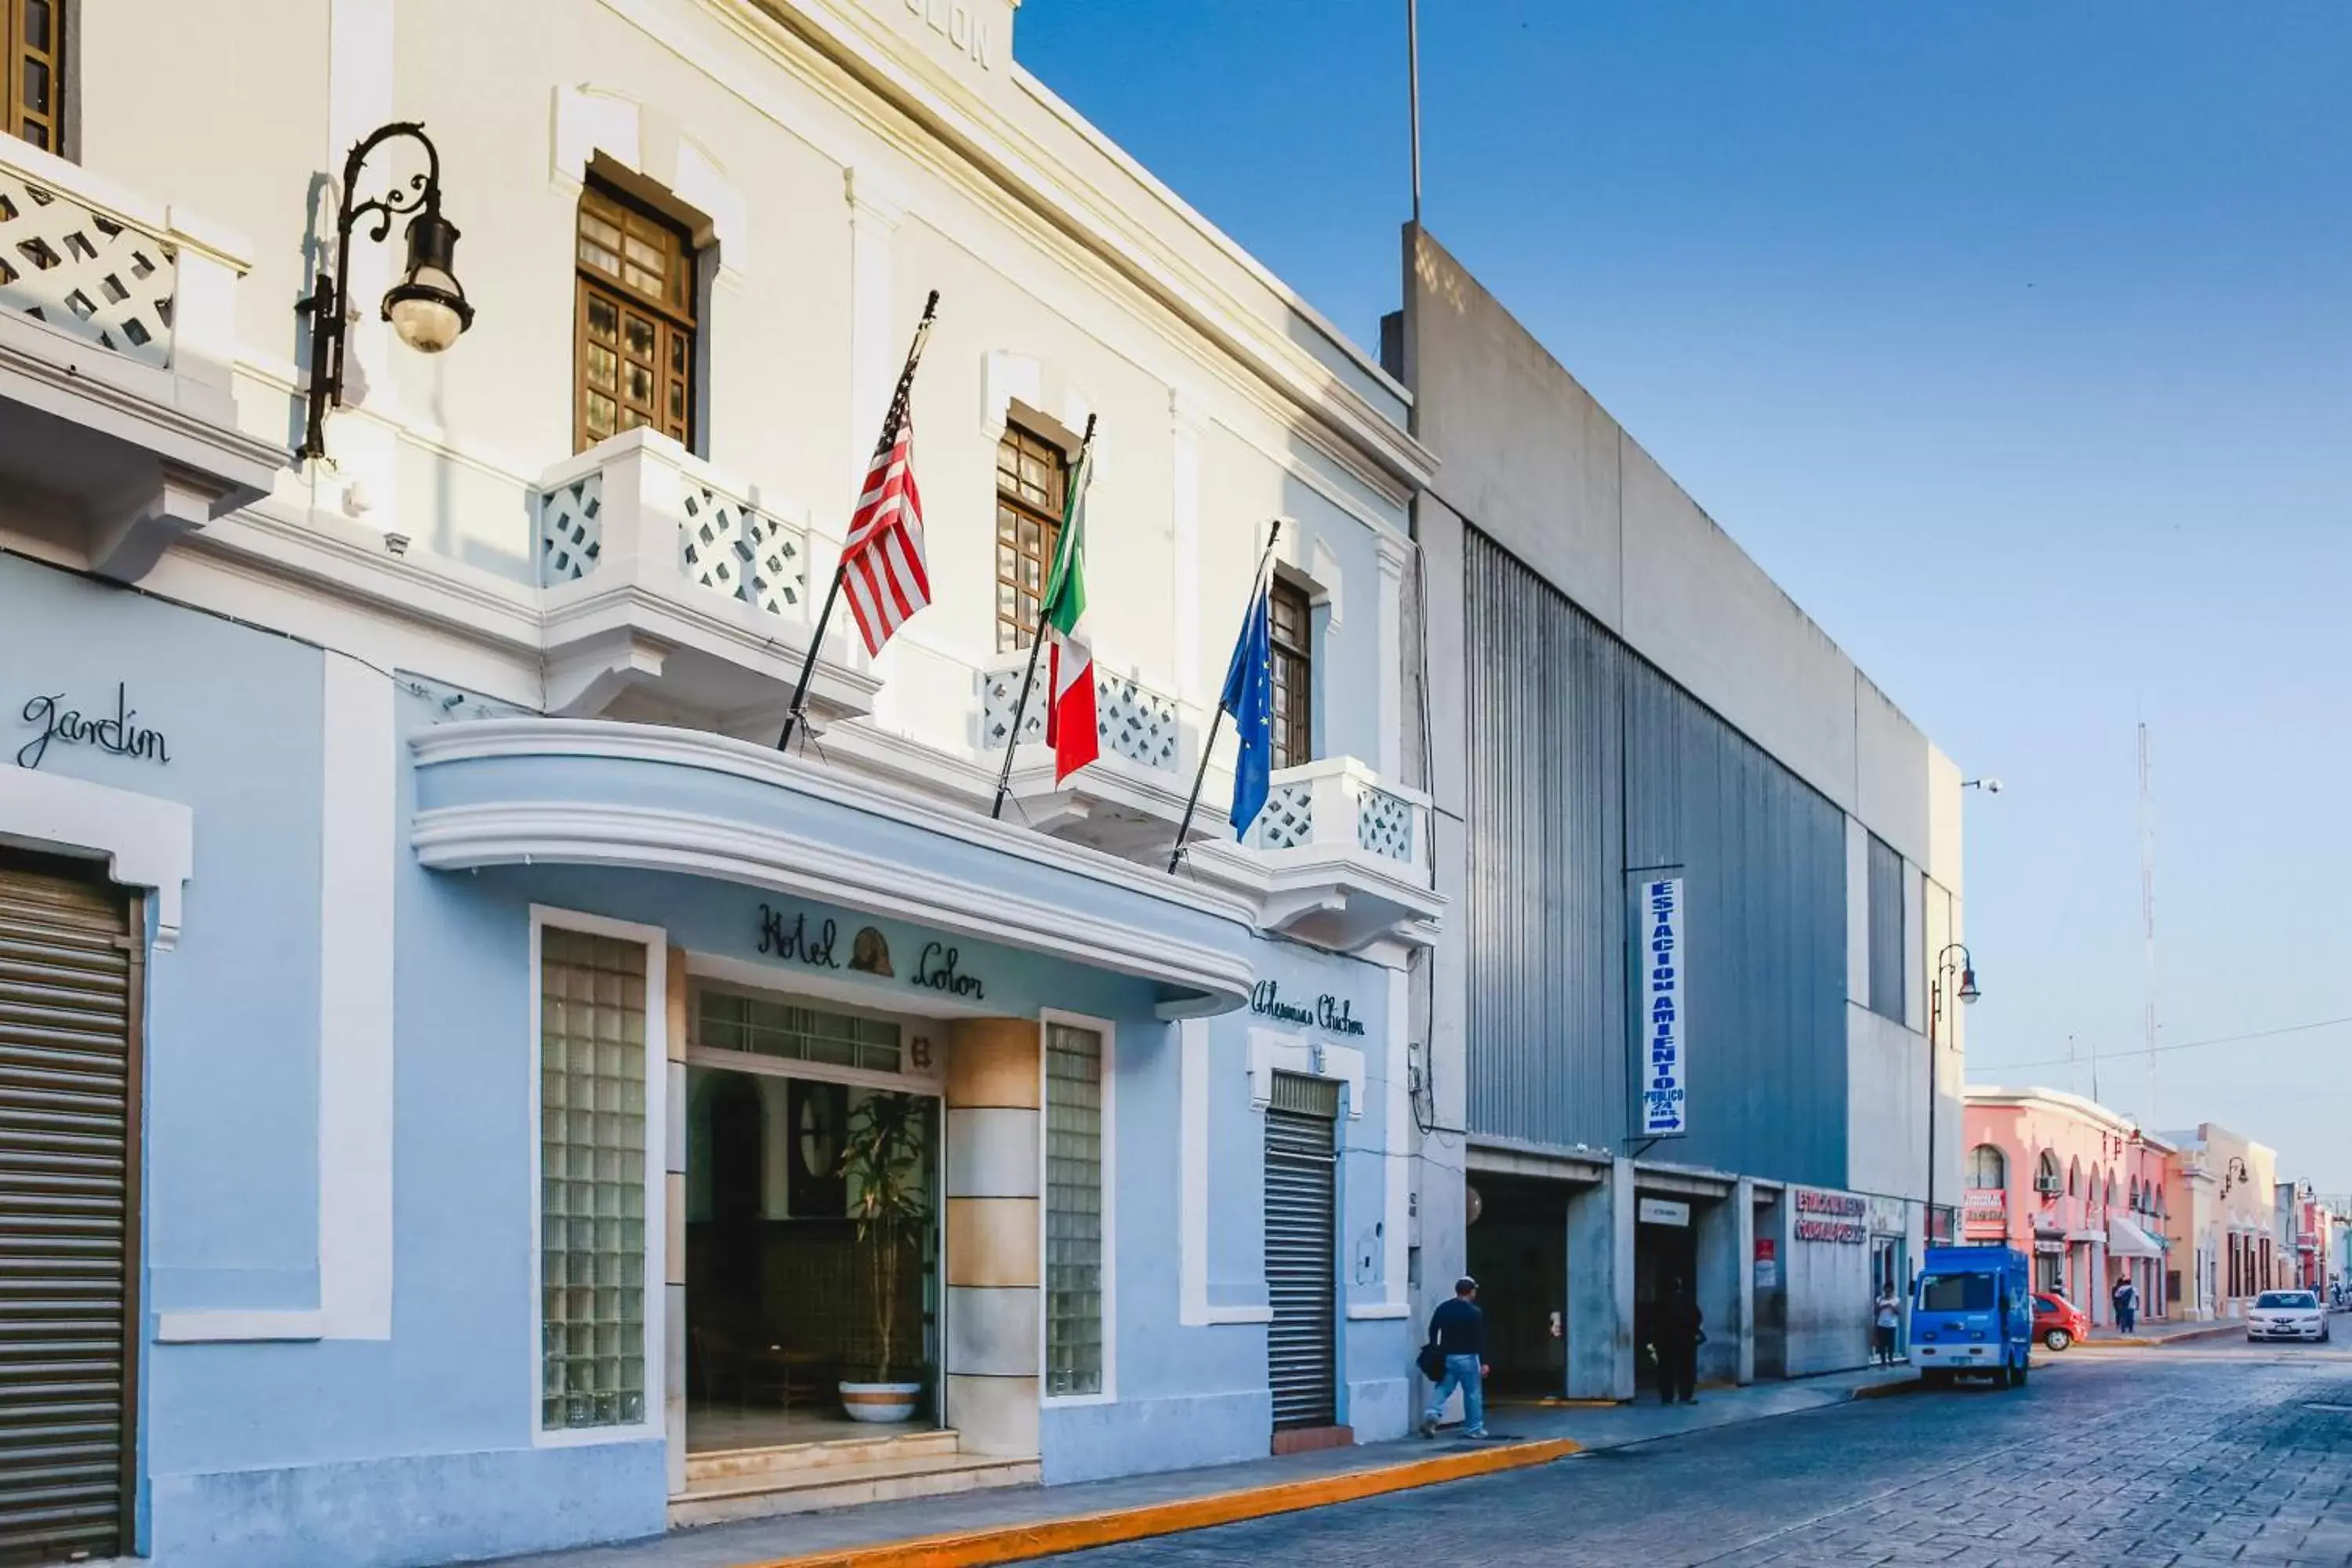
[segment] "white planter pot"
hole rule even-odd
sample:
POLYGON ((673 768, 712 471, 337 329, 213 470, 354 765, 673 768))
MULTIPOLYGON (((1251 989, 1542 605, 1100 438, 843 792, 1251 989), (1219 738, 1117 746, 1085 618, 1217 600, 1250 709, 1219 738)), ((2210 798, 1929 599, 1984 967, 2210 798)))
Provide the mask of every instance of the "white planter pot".
POLYGON ((923 1385, 919 1383, 856 1383, 843 1381, 838 1387, 845 1413, 854 1420, 877 1424, 892 1424, 907 1421, 914 1415, 919 1403, 923 1385))

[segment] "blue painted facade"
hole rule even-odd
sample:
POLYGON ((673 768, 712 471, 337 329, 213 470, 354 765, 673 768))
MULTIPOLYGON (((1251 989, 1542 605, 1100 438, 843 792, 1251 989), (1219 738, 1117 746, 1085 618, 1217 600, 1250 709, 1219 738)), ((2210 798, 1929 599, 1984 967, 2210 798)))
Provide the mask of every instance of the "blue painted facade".
MULTIPOLYGON (((1341 996, 1364 1032, 1325 1041, 1362 1054, 1363 1092, 1338 1122, 1339 1419, 1369 1441, 1407 1429, 1412 1340, 1386 1238, 1395 1214, 1389 1089, 1394 970, 1276 939, 1197 899, 1171 898, 1122 863, 1029 859, 898 816, 688 763, 601 757, 507 757, 420 764, 407 742, 486 716, 434 683, 380 669, 395 732, 361 749, 397 773, 390 835, 393 1030, 390 1337, 163 1342, 156 1327, 166 1313, 309 1313, 321 1307, 322 1162, 321 1060, 336 1050, 337 998, 322 995, 322 827, 337 766, 326 742, 329 653, 293 638, 0 554, 0 696, 10 717, 37 693, 111 704, 115 681, 170 743, 167 764, 53 746, 40 771, 184 803, 194 810, 194 858, 177 947, 152 954, 147 1011, 137 1546, 163 1568, 434 1563, 654 1533, 665 1528, 672 1485, 664 1437, 548 1443, 537 1436, 540 1269, 534 1251, 531 910, 541 906, 660 927, 673 949, 772 970, 778 993, 793 993, 793 967, 759 952, 761 904, 884 930, 903 961, 936 937, 959 948, 959 970, 984 977, 988 1014, 1086 1013, 1114 1026, 1112 1396, 1044 1407, 1036 1457, 1049 1483, 1263 1456, 1272 1426, 1264 1326, 1181 1323, 1182 1038, 1204 1029, 1208 1076, 1206 1295, 1213 1309, 1264 1306, 1263 1121, 1253 1097, 1254 1040, 1316 1035, 1234 1005, 1190 1026, 1160 1016, 1183 993, 1161 980, 728 878, 714 868, 547 863, 431 870, 415 847, 420 812, 556 802, 575 810, 656 808, 741 830, 803 834, 869 858, 1058 908, 1074 925, 1131 929, 1227 957, 1290 996, 1341 996)), ((908 982, 846 975, 887 1009, 908 982)), ((1333 729, 1363 727, 1351 696, 1333 729)))

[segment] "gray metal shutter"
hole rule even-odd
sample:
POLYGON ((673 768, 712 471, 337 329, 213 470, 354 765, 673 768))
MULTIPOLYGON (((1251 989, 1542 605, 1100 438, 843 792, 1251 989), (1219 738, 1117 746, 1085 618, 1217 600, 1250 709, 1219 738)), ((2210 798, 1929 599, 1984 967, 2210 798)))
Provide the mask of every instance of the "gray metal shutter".
POLYGON ((123 898, 103 888, 0 862, 0 1563, 49 1563, 80 1556, 112 1557, 127 1550, 134 1222, 136 1086, 131 1028, 137 979, 123 898))
POLYGON ((1266 1273, 1273 1315, 1268 1335, 1269 1374, 1276 1429, 1324 1426, 1336 1422, 1335 1320, 1337 1315, 1335 1155, 1338 1086, 1335 1082, 1276 1074, 1266 1118, 1265 1221, 1266 1273))

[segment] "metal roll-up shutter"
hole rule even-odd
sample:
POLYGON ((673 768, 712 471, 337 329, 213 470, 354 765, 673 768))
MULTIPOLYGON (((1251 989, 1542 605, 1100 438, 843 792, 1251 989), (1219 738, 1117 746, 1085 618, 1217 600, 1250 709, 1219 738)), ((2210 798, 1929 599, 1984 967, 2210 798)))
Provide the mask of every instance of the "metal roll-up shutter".
POLYGON ((127 1550, 133 1262, 135 1075, 131 1039, 137 979, 125 898, 108 889, 0 858, 0 1564, 113 1557, 127 1550))
POLYGON ((1335 1155, 1338 1083, 1276 1074, 1266 1118, 1265 1220, 1266 1272, 1273 1317, 1268 1334, 1269 1374, 1276 1429, 1327 1426, 1336 1422, 1335 1321, 1337 1310, 1335 1155))

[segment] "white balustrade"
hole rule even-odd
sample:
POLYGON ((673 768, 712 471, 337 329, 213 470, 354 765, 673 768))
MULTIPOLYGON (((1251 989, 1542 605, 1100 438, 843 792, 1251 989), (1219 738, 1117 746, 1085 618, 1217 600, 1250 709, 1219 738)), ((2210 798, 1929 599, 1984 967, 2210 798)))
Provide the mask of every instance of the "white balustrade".
MULTIPOLYGON (((1095 665, 1097 727, 1102 752, 1148 768, 1175 773, 1181 772, 1181 727, 1176 700, 1129 676, 1114 675, 1098 662, 1095 665)), ((1014 710, 1029 658, 1025 650, 1016 656, 1004 656, 981 673, 982 746, 986 752, 1001 749, 1014 728, 1014 710)), ((1041 655, 1037 677, 1019 724, 1019 742, 1024 745, 1044 742, 1049 657, 1041 655)))
POLYGON ((1352 757, 1336 757, 1278 771, 1271 776, 1267 798, 1251 829, 1249 843, 1263 850, 1336 849, 1360 851, 1417 870, 1425 865, 1423 841, 1428 804, 1424 796, 1381 781, 1366 764, 1352 757))
POLYGON ((611 438, 546 475, 536 495, 539 580, 551 588, 591 577, 621 555, 649 570, 658 564, 684 583, 779 617, 807 617, 808 544, 806 526, 777 517, 745 496, 743 488, 718 474, 667 437, 639 428, 611 438))

